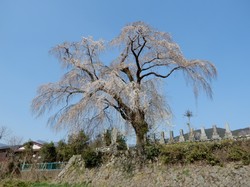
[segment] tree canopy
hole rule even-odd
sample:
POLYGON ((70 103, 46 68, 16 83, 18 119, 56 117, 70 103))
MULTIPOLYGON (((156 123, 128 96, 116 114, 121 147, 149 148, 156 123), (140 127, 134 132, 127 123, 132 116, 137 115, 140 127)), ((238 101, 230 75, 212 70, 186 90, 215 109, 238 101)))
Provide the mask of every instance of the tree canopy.
POLYGON ((107 123, 112 123, 112 119, 119 118, 124 125, 130 126, 134 129, 137 139, 137 145, 144 145, 144 136, 149 130, 153 126, 163 120, 168 120, 171 116, 171 111, 166 99, 158 86, 159 81, 166 80, 173 74, 178 71, 183 72, 186 81, 192 85, 195 96, 198 96, 199 90, 204 90, 209 97, 212 97, 211 80, 215 78, 217 74, 215 66, 209 61, 195 59, 191 60, 186 59, 183 55, 178 44, 174 42, 168 33, 158 31, 150 26, 142 22, 136 22, 126 25, 121 31, 121 33, 110 42, 106 42, 102 40, 95 41, 92 37, 84 37, 78 42, 65 42, 54 47, 50 52, 58 58, 58 60, 67 71, 58 82, 45 84, 39 87, 37 94, 32 103, 32 108, 38 117, 46 111, 52 112, 57 111, 49 118, 48 123, 52 125, 56 128, 70 126, 75 128, 79 126, 85 129, 94 129, 102 127, 107 123), (109 63, 104 63, 101 56, 107 49, 119 49, 119 53, 115 59, 111 59, 109 63))

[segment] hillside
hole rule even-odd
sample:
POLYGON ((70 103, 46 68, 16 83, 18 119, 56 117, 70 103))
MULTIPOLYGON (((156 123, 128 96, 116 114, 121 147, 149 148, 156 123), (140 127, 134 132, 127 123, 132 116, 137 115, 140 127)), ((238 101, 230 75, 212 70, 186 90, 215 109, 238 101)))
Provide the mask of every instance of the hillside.
MULTIPOLYGON (((250 128, 248 127, 244 128, 231 131, 234 137, 235 136, 240 136, 250 134, 250 128)), ((213 131, 213 128, 207 128, 209 129, 205 129, 206 134, 209 140, 210 139, 212 138, 213 131)), ((225 130, 226 129, 217 127, 217 132, 221 138, 223 138, 225 134, 225 130)), ((200 128, 199 130, 195 130, 194 132, 195 134, 200 133, 201 133, 201 132, 200 128)), ((188 138, 188 133, 185 133, 184 136, 187 141, 188 138)), ((179 137, 180 136, 176 136, 174 139, 178 141, 179 137)))

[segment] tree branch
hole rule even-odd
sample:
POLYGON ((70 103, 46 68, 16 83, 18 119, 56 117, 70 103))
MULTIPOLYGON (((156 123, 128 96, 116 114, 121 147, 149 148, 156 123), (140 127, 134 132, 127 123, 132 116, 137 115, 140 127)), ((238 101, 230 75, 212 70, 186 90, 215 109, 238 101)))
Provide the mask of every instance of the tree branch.
POLYGON ((90 59, 91 65, 93 69, 94 75, 97 80, 99 79, 96 73, 96 71, 94 67, 92 55, 89 48, 89 47, 88 43, 86 47, 87 48, 87 52, 90 59))
POLYGON ((155 64, 146 68, 144 68, 140 71, 142 72, 143 71, 145 71, 158 66, 167 66, 169 64, 155 64))
POLYGON ((94 75, 88 70, 78 65, 76 67, 82 70, 82 71, 87 73, 91 79, 92 83, 95 79, 94 78, 94 75))
POLYGON ((174 68, 166 75, 162 75, 154 72, 150 72, 140 77, 141 80, 146 77, 152 75, 156 76, 157 77, 163 78, 167 78, 175 71, 183 67, 179 66, 174 68))
POLYGON ((148 61, 143 63, 142 66, 143 68, 143 66, 152 62, 155 60, 161 59, 159 57, 155 57, 153 58, 152 59, 148 61))
POLYGON ((133 82, 134 80, 134 79, 130 70, 129 67, 126 67, 121 70, 121 71, 126 74, 129 79, 130 82, 133 82))

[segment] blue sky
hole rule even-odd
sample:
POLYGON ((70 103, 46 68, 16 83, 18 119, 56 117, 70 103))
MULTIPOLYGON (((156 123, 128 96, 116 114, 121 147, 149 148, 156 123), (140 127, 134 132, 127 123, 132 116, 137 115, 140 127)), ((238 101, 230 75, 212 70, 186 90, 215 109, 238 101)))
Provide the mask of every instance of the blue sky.
POLYGON ((110 40, 118 35, 122 27, 129 23, 136 21, 144 21, 159 30, 169 32, 173 38, 180 46, 185 56, 190 59, 198 58, 208 60, 214 63, 218 70, 218 78, 213 83, 214 98, 210 100, 202 93, 196 101, 191 87, 187 87, 181 75, 176 73, 167 83, 165 92, 174 114, 172 123, 176 132, 181 128, 187 130, 185 117, 183 115, 187 109, 193 111, 194 116, 191 120, 193 127, 197 129, 203 126, 207 128, 215 124, 222 128, 227 121, 232 129, 242 128, 250 126, 249 110, 250 102, 250 75, 249 71, 250 67, 250 20, 250 0, 212 0, 208 1, 194 0, 156 0, 152 1, 146 0, 128 0, 124 1, 114 0, 99 1, 95 0, 52 0, 45 0, 41 1, 35 0, 0 0, 0 6, 0 126, 8 126, 16 136, 23 137, 24 141, 31 139, 40 139, 48 141, 57 141, 66 137, 66 132, 55 132, 50 128, 46 126, 47 117, 35 118, 31 113, 30 104, 36 93, 38 86, 45 83, 57 81, 63 73, 62 69, 56 59, 47 53, 52 47, 65 41, 75 41, 80 40, 82 36, 92 36, 96 39, 110 40))

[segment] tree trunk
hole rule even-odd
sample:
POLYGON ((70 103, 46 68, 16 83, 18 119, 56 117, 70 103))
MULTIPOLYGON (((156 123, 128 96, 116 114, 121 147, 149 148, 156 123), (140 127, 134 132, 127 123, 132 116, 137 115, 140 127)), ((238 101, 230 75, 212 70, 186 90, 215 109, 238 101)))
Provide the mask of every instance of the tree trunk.
POLYGON ((134 127, 136 135, 136 144, 138 151, 139 154, 143 154, 144 150, 144 147, 146 143, 145 138, 144 138, 146 134, 148 131, 148 125, 146 121, 144 120, 144 116, 140 115, 137 115, 136 120, 135 119, 132 123, 133 128, 134 127))
POLYGON ((140 133, 136 133, 136 146, 138 150, 138 152, 140 155, 143 154, 145 145, 146 143, 144 138, 144 134, 140 133))

